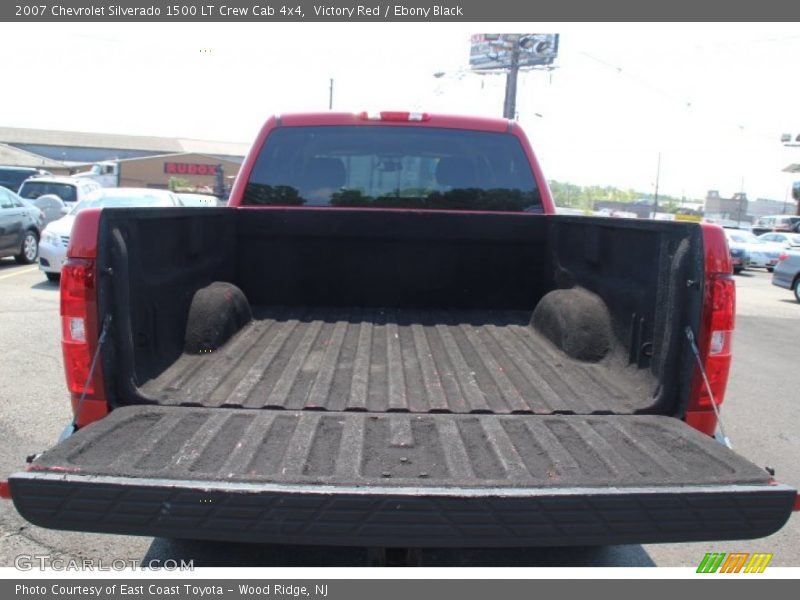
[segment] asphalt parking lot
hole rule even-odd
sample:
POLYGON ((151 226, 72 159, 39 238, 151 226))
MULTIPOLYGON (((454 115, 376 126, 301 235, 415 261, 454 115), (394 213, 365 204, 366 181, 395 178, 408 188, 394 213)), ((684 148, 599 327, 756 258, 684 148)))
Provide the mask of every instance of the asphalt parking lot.
MULTIPOLYGON (((800 307, 790 291, 772 286, 767 272, 750 270, 737 277, 737 326, 734 342, 734 360, 723 412, 724 424, 735 450, 759 465, 773 467, 778 480, 800 488, 800 428, 799 424, 800 376, 796 356, 800 334, 800 307)), ((16 265, 12 259, 0 259, 0 350, 3 364, 0 391, 0 479, 23 467, 26 456, 51 447, 70 418, 62 369, 58 312, 59 304, 58 286, 48 282, 36 267, 16 265)), ((94 559, 193 559, 196 566, 363 565, 367 554, 362 549, 325 549, 221 544, 51 531, 29 525, 17 514, 11 502, 0 502, 0 566, 13 566, 18 555, 44 554, 61 558, 94 559)), ((773 552, 772 566, 800 566, 800 515, 796 514, 780 532, 762 540, 594 548, 476 551, 430 551, 422 554, 422 565, 599 566, 696 566, 706 552, 773 552)))

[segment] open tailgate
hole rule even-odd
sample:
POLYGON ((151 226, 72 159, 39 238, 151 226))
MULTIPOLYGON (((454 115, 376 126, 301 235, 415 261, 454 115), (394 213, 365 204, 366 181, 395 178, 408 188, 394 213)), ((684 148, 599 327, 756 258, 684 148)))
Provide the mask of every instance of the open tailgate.
POLYGON ((154 536, 257 542, 375 546, 530 546, 644 543, 756 538, 776 532, 790 516, 797 492, 771 481, 767 472, 675 419, 661 416, 434 414, 252 410, 142 406, 117 409, 37 458, 27 470, 8 479, 16 509, 31 523, 50 528, 154 536))

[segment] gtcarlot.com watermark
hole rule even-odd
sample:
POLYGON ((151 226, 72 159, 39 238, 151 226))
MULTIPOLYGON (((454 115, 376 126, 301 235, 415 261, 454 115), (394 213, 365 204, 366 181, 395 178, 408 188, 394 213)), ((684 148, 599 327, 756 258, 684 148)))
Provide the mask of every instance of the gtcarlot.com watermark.
POLYGON ((15 568, 22 571, 41 570, 66 571, 115 571, 138 570, 193 571, 194 567, 193 560, 157 559, 146 560, 134 559, 79 559, 58 557, 44 554, 22 554, 15 557, 14 564, 15 568))

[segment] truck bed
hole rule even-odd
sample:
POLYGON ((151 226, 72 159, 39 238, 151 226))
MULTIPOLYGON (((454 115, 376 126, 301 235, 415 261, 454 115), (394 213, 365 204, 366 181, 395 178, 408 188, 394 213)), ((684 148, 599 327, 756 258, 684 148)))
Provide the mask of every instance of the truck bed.
POLYGON ((140 404, 370 412, 530 414, 677 414, 689 391, 693 364, 681 334, 687 325, 697 330, 701 304, 702 249, 699 228, 684 224, 550 216, 337 210, 113 209, 102 213, 98 269, 115 277, 99 277, 99 312, 114 319, 103 355, 103 369, 112 407, 140 404), (225 336, 206 338, 198 334, 218 321, 225 336))
POLYGON ((489 310, 352 309, 309 307, 263 307, 254 309, 254 320, 218 351, 205 354, 182 354, 170 368, 144 385, 142 391, 166 405, 223 406, 231 407, 349 411, 433 413, 558 414, 631 413, 642 395, 634 380, 629 381, 605 365, 579 362, 558 351, 529 325, 530 312, 489 310))

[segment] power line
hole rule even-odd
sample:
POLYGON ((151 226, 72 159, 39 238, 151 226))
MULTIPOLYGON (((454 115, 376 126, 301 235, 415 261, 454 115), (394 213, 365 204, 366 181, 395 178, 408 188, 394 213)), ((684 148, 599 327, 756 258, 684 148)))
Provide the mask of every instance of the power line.
MULTIPOLYGON (((682 108, 691 110, 696 113, 698 110, 693 101, 678 97, 670 92, 651 83, 642 77, 634 74, 619 66, 581 50, 581 54, 592 60, 609 68, 633 82, 658 94, 671 101, 678 103, 682 108)), ((700 110, 705 113, 706 118, 719 124, 742 132, 746 131, 749 135, 755 135, 766 140, 773 140, 775 133, 762 130, 758 130, 740 123, 719 118, 715 112, 700 110)), ((800 36, 793 36, 799 38, 800 40, 800 36)))
POLYGON ((692 107, 691 101, 682 100, 664 89, 656 86, 639 76, 633 74, 619 66, 586 52, 582 51, 581 54, 601 64, 614 70, 619 74, 624 76, 636 83, 670 99, 679 102, 687 107, 692 107))

